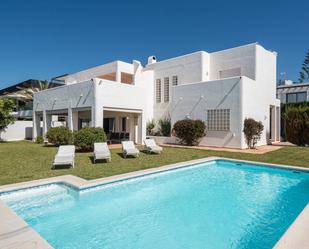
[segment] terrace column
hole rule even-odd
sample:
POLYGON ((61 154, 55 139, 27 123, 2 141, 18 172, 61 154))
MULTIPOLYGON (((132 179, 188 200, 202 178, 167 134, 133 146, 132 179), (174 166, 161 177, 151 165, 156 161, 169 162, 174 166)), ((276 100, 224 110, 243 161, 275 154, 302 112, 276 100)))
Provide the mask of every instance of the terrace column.
POLYGON ((276 107, 276 114, 277 112, 276 119, 276 123, 277 121, 276 126, 277 124, 276 128, 277 132, 276 133, 276 141, 280 142, 281 130, 281 118, 280 107, 276 107))
POLYGON ((72 114, 73 128, 74 131, 78 130, 78 111, 73 111, 72 114))
POLYGON ((67 125, 70 130, 73 131, 73 114, 72 109, 70 106, 68 109, 68 114, 67 125))
POLYGON ((40 128, 42 127, 40 125, 41 121, 40 117, 34 110, 33 115, 33 134, 32 138, 34 141, 37 137, 38 136, 39 136, 41 132, 40 128))
POLYGON ((144 122, 143 113, 142 113, 138 115, 137 119, 136 132, 137 136, 136 141, 137 144, 142 144, 144 139, 146 138, 146 130, 143 128, 145 127, 144 122))
POLYGON ((46 133, 50 127, 51 125, 51 115, 48 115, 46 112, 46 110, 43 110, 43 137, 45 137, 46 133))
POLYGON ((91 113, 92 118, 91 123, 92 126, 95 127, 99 127, 103 128, 103 107, 96 106, 92 106, 91 113))
POLYGON ((271 132, 271 140, 272 142, 276 141, 277 131, 277 123, 276 125, 277 121, 276 108, 277 107, 273 106, 271 108, 271 128, 270 126, 271 132))
POLYGON ((103 128, 103 106, 101 102, 100 103, 99 88, 100 87, 99 85, 100 81, 93 79, 94 92, 93 96, 94 94, 93 102, 91 110, 91 126, 94 127, 99 127, 103 128))
POLYGON ((134 143, 138 144, 138 140, 139 136, 138 131, 138 116, 134 116, 134 123, 133 121, 134 127, 134 143))

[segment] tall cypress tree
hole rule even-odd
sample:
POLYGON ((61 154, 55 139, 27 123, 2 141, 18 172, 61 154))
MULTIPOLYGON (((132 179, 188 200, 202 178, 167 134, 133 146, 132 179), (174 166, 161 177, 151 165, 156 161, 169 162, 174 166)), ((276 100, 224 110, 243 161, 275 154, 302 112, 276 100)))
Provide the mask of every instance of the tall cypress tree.
POLYGON ((307 54, 306 53, 305 59, 302 65, 302 69, 300 73, 300 77, 299 80, 300 82, 304 82, 309 80, 309 51, 308 49, 307 54))

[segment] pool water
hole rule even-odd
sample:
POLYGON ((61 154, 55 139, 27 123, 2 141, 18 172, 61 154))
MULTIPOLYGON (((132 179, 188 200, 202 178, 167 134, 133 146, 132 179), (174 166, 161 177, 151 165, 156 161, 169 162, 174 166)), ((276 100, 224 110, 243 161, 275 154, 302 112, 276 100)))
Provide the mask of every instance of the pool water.
POLYGON ((288 227, 303 209, 309 201, 309 173, 301 172, 222 160, 218 160, 146 176, 78 191, 61 184, 55 184, 19 191, 1 194, 0 198, 5 202, 55 248, 84 248, 131 249, 171 249, 272 248, 288 227))

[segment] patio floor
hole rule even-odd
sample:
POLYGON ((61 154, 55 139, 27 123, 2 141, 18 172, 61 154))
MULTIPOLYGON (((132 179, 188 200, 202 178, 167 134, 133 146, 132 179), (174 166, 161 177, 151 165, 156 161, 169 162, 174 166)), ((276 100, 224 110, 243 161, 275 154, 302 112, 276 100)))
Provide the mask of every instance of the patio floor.
POLYGON ((190 146, 171 144, 162 144, 162 146, 166 147, 185 148, 197 149, 204 150, 222 151, 231 152, 247 153, 254 154, 263 154, 268 152, 275 151, 282 148, 284 146, 277 144, 273 145, 269 145, 257 146, 256 149, 243 149, 227 148, 221 147, 201 146, 190 146))

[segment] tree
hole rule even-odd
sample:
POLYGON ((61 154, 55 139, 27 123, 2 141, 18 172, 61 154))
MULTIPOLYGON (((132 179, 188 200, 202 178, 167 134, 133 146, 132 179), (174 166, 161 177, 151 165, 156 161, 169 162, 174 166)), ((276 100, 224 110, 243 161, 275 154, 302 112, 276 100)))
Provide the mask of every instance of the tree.
POLYGON ((246 118, 244 121, 244 127, 243 131, 245 135, 246 141, 247 144, 249 149, 253 149, 259 140, 260 140, 262 132, 264 128, 263 124, 259 120, 259 122, 251 118, 246 118))
POLYGON ((307 54, 306 53, 305 59, 302 65, 302 71, 300 72, 300 76, 299 80, 300 82, 304 82, 309 80, 309 51, 308 49, 307 54))
POLYGON ((283 115, 283 118, 285 126, 285 132, 287 141, 288 141, 294 144, 302 146, 308 146, 309 144, 309 104, 308 106, 304 104, 299 106, 293 105, 289 106, 283 115))
POLYGON ((8 98, 0 98, 0 133, 4 131, 8 126, 9 125, 14 123, 15 121, 15 119, 13 115, 12 116, 13 109, 14 111, 15 104, 13 100, 8 98))

